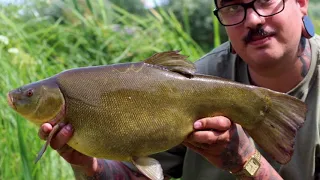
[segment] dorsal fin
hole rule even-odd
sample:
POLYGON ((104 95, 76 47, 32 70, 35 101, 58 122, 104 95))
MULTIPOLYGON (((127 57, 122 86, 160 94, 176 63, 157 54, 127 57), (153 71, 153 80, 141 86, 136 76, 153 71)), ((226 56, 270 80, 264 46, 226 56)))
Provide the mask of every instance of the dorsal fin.
POLYGON ((169 70, 175 72, 188 76, 188 77, 193 76, 196 70, 196 69, 195 65, 191 62, 186 60, 187 56, 186 56, 179 54, 179 51, 166 51, 168 52, 163 52, 157 53, 152 56, 144 61, 145 63, 163 67, 164 68, 169 70))

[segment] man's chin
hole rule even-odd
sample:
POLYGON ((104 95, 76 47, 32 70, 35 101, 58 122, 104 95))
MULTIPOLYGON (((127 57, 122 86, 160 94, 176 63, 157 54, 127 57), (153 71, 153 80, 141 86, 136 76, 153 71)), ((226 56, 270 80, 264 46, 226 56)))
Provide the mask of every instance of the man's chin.
POLYGON ((251 51, 250 55, 249 53, 248 55, 248 59, 246 59, 247 63, 250 64, 255 64, 255 65, 263 68, 264 66, 268 67, 272 66, 277 63, 278 60, 279 62, 280 56, 277 56, 278 52, 274 50, 270 49, 261 49, 263 50, 259 50, 251 51))

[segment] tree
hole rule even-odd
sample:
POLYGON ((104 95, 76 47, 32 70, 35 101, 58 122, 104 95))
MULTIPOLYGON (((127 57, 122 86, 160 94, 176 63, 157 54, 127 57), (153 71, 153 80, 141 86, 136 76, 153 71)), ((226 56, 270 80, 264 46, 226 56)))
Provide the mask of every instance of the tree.
POLYGON ((142 15, 144 15, 146 12, 146 7, 145 9, 144 5, 141 0, 108 0, 112 3, 126 10, 131 13, 142 15))
POLYGON ((227 40, 227 37, 223 27, 219 25, 220 34, 214 34, 213 28, 213 18, 217 18, 213 16, 213 9, 215 8, 213 0, 200 0, 196 1, 192 0, 182 0, 178 1, 174 0, 170 0, 168 4, 162 7, 168 10, 172 10, 177 17, 179 22, 182 23, 184 28, 200 46, 204 48, 205 51, 210 51, 213 47, 214 37, 220 36, 222 42, 227 40))

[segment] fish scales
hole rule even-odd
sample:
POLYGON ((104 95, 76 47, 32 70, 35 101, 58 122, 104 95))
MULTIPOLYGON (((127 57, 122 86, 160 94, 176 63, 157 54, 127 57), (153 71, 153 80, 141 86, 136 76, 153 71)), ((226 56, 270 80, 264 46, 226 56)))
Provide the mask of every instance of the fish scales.
POLYGON ((250 123, 259 120, 259 113, 255 112, 264 109, 264 99, 253 95, 250 89, 240 88, 235 90, 232 84, 217 81, 213 82, 212 78, 206 80, 201 76, 190 79, 180 74, 155 68, 140 63, 135 65, 139 70, 133 70, 131 65, 116 65, 113 71, 107 71, 111 66, 68 71, 57 76, 57 81, 63 94, 67 94, 66 99, 66 122, 71 123, 76 130, 74 138, 70 140, 69 145, 85 153, 99 157, 126 160, 133 156, 144 156, 156 151, 162 151, 182 142, 191 131, 194 120, 216 114, 226 114, 236 121, 239 113, 233 113, 241 110, 250 123), (244 101, 256 101, 255 105, 260 104, 261 108, 246 106, 242 107, 234 106, 240 102, 249 103, 244 101), (90 120, 95 122, 88 122, 88 115, 90 120), (159 143, 166 141, 166 144, 159 143))
MULTIPOLYGON (((76 150, 89 156, 114 160, 130 161, 148 178, 158 180, 163 179, 162 168, 158 161, 148 156, 164 151, 180 144, 193 130, 194 121, 201 118, 221 115, 242 126, 245 130, 261 148, 280 164, 284 164, 290 161, 294 151, 294 143, 296 134, 305 121, 307 107, 305 103, 284 93, 280 93, 265 88, 246 85, 213 76, 196 74, 196 69, 193 63, 186 61, 186 57, 175 51, 171 51, 156 54, 142 62, 78 68, 67 70, 46 79, 31 83, 10 91, 7 96, 8 104, 16 111, 24 117, 37 125, 40 125, 47 122, 55 124, 60 122, 69 123, 75 128, 73 135, 68 144, 76 150)), ((59 130, 60 125, 55 125, 49 135, 45 144, 38 154, 35 162, 39 160, 54 136, 59 130)))

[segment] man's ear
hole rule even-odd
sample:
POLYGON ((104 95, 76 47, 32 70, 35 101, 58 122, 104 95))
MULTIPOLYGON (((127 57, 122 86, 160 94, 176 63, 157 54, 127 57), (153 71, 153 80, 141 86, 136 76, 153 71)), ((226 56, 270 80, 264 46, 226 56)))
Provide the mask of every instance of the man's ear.
POLYGON ((308 11, 308 8, 309 0, 297 0, 298 5, 299 3, 301 14, 302 12, 302 16, 307 15, 308 11))
POLYGON ((308 6, 309 0, 297 0, 297 2, 300 8, 302 19, 302 36, 309 39, 310 38, 314 36, 315 32, 314 26, 311 20, 308 16, 308 6))

